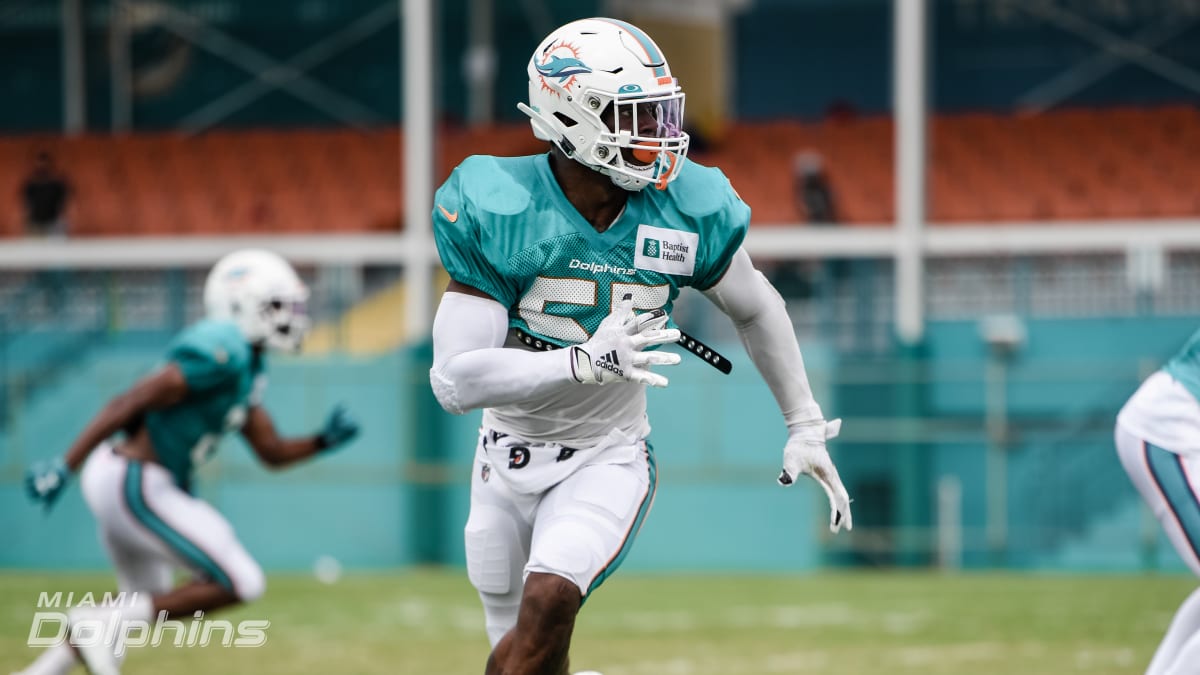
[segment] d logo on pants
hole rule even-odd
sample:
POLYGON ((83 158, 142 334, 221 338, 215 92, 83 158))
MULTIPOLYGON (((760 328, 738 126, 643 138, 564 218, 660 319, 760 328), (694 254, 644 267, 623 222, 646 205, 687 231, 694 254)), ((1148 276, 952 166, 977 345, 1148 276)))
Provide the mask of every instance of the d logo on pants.
POLYGON ((508 468, 513 469, 518 469, 522 468, 528 464, 530 460, 530 452, 528 448, 524 447, 514 447, 510 449, 510 454, 508 468))

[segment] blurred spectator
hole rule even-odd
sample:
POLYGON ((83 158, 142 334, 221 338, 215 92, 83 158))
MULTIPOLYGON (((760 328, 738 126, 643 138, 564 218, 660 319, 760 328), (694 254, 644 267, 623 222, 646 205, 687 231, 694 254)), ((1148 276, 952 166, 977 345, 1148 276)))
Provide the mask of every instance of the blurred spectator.
POLYGON ((822 156, 815 151, 806 150, 797 154, 794 161, 795 196, 800 216, 809 223, 828 224, 838 222, 832 193, 826 173, 822 156))
MULTIPOLYGON (((802 220, 819 225, 829 225, 837 222, 836 208, 821 154, 813 150, 805 150, 796 154, 793 163, 796 207, 802 220)), ((784 262, 774 266, 766 273, 774 285, 786 297, 807 298, 819 293, 833 292, 838 284, 849 275, 849 260, 831 258, 825 260, 810 262, 784 262)))
POLYGON ((711 150, 712 144, 706 133, 703 132, 693 126, 689 126, 684 130, 690 135, 690 140, 688 148, 690 153, 696 153, 703 155, 711 150))
POLYGON ((836 123, 845 123, 853 121, 858 118, 858 110, 854 103, 846 99, 839 98, 832 101, 827 107, 825 113, 825 117, 830 121, 836 123))
POLYGON ((40 151, 36 157, 33 169, 22 185, 21 195, 24 203, 27 229, 28 234, 58 236, 65 235, 67 230, 65 218, 66 204, 71 192, 71 187, 67 179, 56 167, 53 157, 47 151, 40 151))

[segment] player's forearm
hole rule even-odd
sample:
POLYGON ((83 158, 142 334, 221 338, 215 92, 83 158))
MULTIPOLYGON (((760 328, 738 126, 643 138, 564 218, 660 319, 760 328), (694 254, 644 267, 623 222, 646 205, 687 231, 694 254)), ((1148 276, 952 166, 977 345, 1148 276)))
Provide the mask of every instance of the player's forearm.
POLYGON ((122 429, 126 428, 142 410, 140 406, 128 392, 111 399, 88 424, 71 445, 64 456, 63 461, 72 472, 77 471, 95 447, 122 429))
POLYGON ((812 394, 803 359, 785 303, 776 290, 754 266, 744 250, 739 250, 723 278, 712 288, 703 293, 733 320, 739 336, 750 358, 772 392, 788 425, 801 424, 821 419, 822 413, 812 394))
POLYGON ((449 413, 460 414, 473 409, 506 405, 554 392, 562 388, 577 385, 571 370, 569 350, 538 352, 503 347, 508 330, 508 310, 496 300, 458 292, 449 291, 444 294, 434 320, 433 331, 434 359, 430 373, 431 386, 438 401, 449 413))
POLYGON ((769 308, 753 322, 737 326, 738 334, 751 360, 766 382, 779 406, 786 422, 790 426, 822 419, 823 415, 814 398, 807 375, 802 355, 789 317, 781 301, 777 308, 769 308))
POLYGON ((188 393, 188 385, 178 365, 168 364, 142 378, 123 393, 110 399, 93 418, 68 449, 63 461, 73 472, 80 467, 94 448, 120 430, 127 429, 141 416, 149 410, 175 404, 188 393))
POLYGON ((279 434, 269 413, 259 405, 254 405, 249 408, 246 422, 242 429, 242 434, 262 463, 273 468, 283 468, 335 449, 352 440, 359 432, 358 424, 341 405, 335 406, 320 431, 310 436, 285 438, 279 434))
POLYGON ((579 386, 571 372, 569 350, 534 352, 513 348, 487 348, 460 353, 442 362, 436 362, 430 373, 434 393, 443 408, 454 414, 461 414, 473 409, 506 405, 537 397, 541 397, 572 386, 579 386))
POLYGON ((279 439, 274 443, 264 448, 260 448, 257 453, 264 463, 273 468, 284 468, 312 457, 320 453, 323 449, 319 440, 319 435, 314 436, 288 439, 279 439))

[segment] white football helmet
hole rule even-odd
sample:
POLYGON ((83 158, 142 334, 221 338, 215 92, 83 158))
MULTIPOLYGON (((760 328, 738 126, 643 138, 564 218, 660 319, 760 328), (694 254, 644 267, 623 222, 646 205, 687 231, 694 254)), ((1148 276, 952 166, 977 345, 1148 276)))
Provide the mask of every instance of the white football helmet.
POLYGON ((636 192, 652 183, 661 190, 677 176, 689 144, 689 135, 682 130, 684 95, 658 46, 642 31, 629 23, 607 18, 578 19, 559 28, 541 42, 528 64, 529 104, 519 103, 517 107, 530 117, 535 137, 556 144, 567 156, 609 176, 615 185, 636 192))
POLYGON ((204 290, 204 303, 208 319, 231 321, 237 324, 245 338, 250 344, 288 351, 298 350, 309 327, 306 303, 310 292, 289 263, 271 251, 256 249, 243 249, 226 255, 209 271, 204 290))

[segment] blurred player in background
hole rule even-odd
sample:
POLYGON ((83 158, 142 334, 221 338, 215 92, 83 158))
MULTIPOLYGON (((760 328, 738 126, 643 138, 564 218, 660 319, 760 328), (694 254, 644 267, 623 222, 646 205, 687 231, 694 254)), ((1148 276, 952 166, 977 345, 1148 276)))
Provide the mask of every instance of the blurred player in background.
MULTIPOLYGON (((291 266, 273 252, 245 249, 224 257, 210 272, 203 292, 207 318, 185 329, 168 348, 165 364, 110 401, 95 416, 61 459, 48 466, 32 469, 26 478, 29 495, 49 508, 65 488, 71 475, 82 467, 82 490, 116 570, 119 589, 136 598, 125 607, 76 608, 69 616, 73 627, 83 620, 111 622, 116 611, 118 620, 151 622, 162 615, 185 618, 259 597, 265 590, 264 573, 238 539, 228 521, 210 505, 189 493, 192 470, 212 455, 226 431, 240 431, 263 463, 279 468, 340 447, 357 436, 358 426, 341 407, 335 408, 318 434, 294 439, 281 438, 261 401, 266 382, 266 349, 297 350, 309 326, 305 303, 309 292, 291 266), (178 568, 192 572, 196 579, 173 588, 173 573, 178 568), (122 430, 123 441, 108 440, 122 430)), ((67 673, 81 659, 93 675, 118 674, 121 649, 114 643, 74 640, 49 649, 22 673, 28 675, 67 673)))
POLYGON ((568 653, 575 617, 585 599, 622 563, 650 508, 656 489, 655 457, 647 442, 646 385, 666 387, 668 380, 649 366, 678 364, 680 356, 650 349, 679 339, 668 317, 681 286, 696 287, 732 318, 750 356, 778 401, 789 429, 780 481, 787 486, 801 473, 815 477, 829 494, 832 531, 851 526, 849 499, 824 446, 839 430, 840 420, 827 422, 811 393, 799 347, 782 300, 741 247, 751 214, 721 172, 685 160, 689 139, 682 130, 683 94, 656 44, 636 26, 610 19, 587 19, 561 26, 539 45, 528 66, 530 101, 518 107, 531 118, 535 136, 554 144, 546 155, 506 158, 475 155, 462 163, 435 195, 434 228, 441 259, 451 278, 435 318, 432 388, 442 406, 453 414, 484 408, 472 479, 471 509, 465 532, 468 575, 482 599, 491 648, 486 673, 561 675, 568 672, 568 653))
MULTIPOLYGON (((1141 495, 1161 524, 1173 545, 1194 574, 1200 577, 1200 332, 1196 332, 1162 368, 1147 378, 1119 412, 1115 430, 1115 443, 1122 464, 1141 495)), ((1181 604, 1147 671, 1147 675, 1179 675, 1200 673, 1200 592, 1198 588, 1181 604)))

